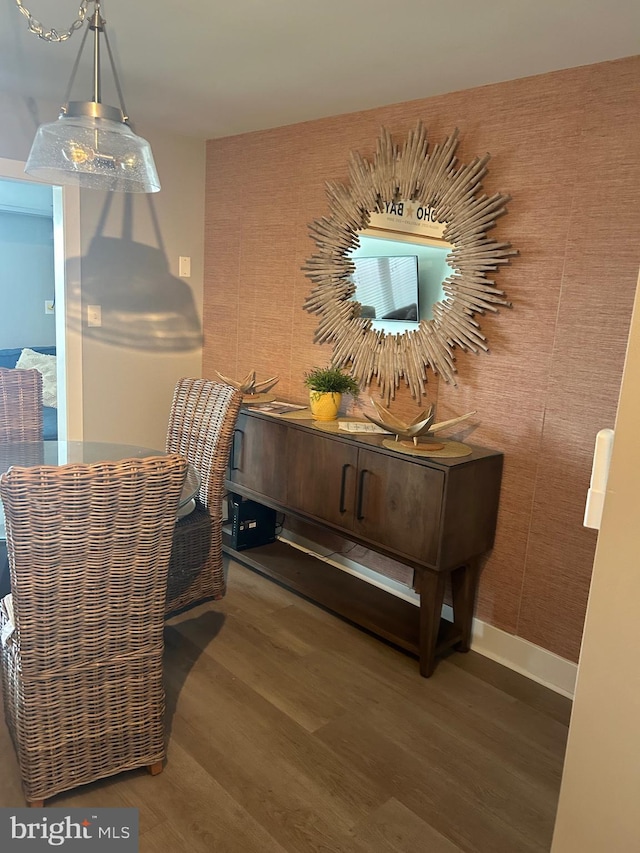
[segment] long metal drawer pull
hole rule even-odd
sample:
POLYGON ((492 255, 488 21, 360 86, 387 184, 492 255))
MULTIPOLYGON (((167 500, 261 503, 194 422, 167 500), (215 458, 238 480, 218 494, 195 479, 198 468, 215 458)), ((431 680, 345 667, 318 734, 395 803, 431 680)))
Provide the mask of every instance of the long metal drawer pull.
POLYGON ((364 519, 364 515, 362 511, 364 499, 364 483, 365 475, 369 473, 368 469, 362 469, 360 475, 359 479, 358 492, 358 498, 356 514, 357 520, 361 520, 364 519))
POLYGON ((240 466, 236 464, 237 449, 236 440, 237 436, 243 436, 243 431, 236 428, 233 433, 230 467, 231 470, 239 470, 240 466))
POLYGON ((344 463, 342 467, 341 484, 340 497, 339 510, 341 514, 346 512, 345 500, 346 486, 346 478, 347 470, 351 468, 351 465, 348 463, 344 463))

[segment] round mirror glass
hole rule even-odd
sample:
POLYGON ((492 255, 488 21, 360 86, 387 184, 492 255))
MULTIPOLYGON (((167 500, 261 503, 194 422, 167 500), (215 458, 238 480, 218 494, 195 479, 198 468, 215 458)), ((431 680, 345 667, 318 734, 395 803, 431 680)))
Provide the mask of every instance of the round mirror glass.
POLYGON ((370 318, 372 329, 392 334, 414 331, 422 320, 433 320, 433 306, 444 299, 443 282, 455 271, 446 263, 451 247, 388 237, 367 236, 370 232, 359 234, 358 245, 348 256, 353 260, 355 268, 352 278, 356 291, 350 299, 360 304, 360 316, 370 318))

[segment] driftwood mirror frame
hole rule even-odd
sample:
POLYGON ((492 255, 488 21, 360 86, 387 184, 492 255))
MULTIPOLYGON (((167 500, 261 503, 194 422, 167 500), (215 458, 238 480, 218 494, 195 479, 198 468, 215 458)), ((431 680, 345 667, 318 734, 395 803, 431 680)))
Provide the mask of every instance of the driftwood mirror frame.
POLYGON ((314 341, 335 343, 331 364, 338 367, 349 365, 352 374, 363 388, 376 376, 382 397, 389 403, 403 377, 413 397, 419 400, 425 393, 428 367, 455 386, 454 346, 476 353, 489 350, 475 316, 510 304, 487 276, 517 254, 510 243, 493 241, 486 233, 505 212, 509 196, 497 193, 489 197, 479 192, 490 154, 459 167, 454 154, 459 140, 457 130, 429 153, 425 128, 420 121, 400 149, 385 128, 381 130, 373 161, 369 162, 357 152, 350 152, 348 184, 327 181, 326 188, 331 213, 311 223, 308 229, 318 248, 302 268, 314 286, 303 307, 320 318, 314 341), (443 283, 444 298, 433 306, 433 319, 421 320, 417 330, 394 334, 372 328, 371 319, 359 316, 360 304, 351 300, 356 288, 351 278, 355 266, 348 253, 358 246, 358 234, 369 227, 370 212, 383 212, 385 203, 403 200, 432 208, 435 219, 446 224, 443 239, 453 247, 446 260, 454 272, 443 283))

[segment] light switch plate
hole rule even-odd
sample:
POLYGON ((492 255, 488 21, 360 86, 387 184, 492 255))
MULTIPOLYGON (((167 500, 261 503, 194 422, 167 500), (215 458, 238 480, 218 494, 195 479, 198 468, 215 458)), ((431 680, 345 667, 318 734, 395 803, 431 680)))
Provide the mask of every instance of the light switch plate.
POLYGON ((179 256, 179 276, 187 278, 191 276, 191 258, 188 256, 179 256))
POLYGON ((99 327, 102 325, 101 314, 101 305, 87 305, 87 325, 90 327, 99 327))

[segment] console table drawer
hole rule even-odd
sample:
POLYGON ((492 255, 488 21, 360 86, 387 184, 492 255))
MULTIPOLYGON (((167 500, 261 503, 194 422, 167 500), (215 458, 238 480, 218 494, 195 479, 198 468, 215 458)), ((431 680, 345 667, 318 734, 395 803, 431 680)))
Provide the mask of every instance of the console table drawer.
POLYGON ((442 471, 414 464, 410 461, 360 448, 358 455, 358 476, 356 486, 356 503, 353 530, 357 535, 372 542, 382 544, 388 550, 424 564, 435 566, 437 562, 445 477, 442 471))
POLYGON ((382 546, 394 553, 432 565, 436 564, 444 483, 443 472, 414 464, 398 458, 299 430, 290 430, 287 445, 287 505, 291 510, 340 528, 347 535, 356 535, 376 547, 382 546))
POLYGON ((229 477, 235 484, 249 488, 282 503, 286 502, 286 455, 288 428, 283 422, 253 418, 241 413, 234 431, 229 468, 229 477))

